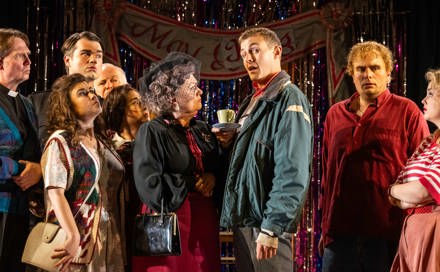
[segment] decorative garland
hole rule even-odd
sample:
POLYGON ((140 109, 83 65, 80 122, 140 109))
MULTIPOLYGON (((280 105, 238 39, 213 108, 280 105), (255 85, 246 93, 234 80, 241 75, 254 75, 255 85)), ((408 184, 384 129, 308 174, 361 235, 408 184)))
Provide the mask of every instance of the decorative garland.
MULTIPOLYGON (((352 1, 272 0, 233 0, 229 1, 203 0, 170 0, 166 1, 132 0, 134 4, 171 18, 197 26, 218 29, 236 29, 284 19, 328 4, 325 9, 321 9, 323 22, 331 29, 347 28, 348 46, 356 42, 373 39, 388 45, 395 53, 396 62, 390 89, 399 94, 405 94, 406 57, 406 45, 405 34, 407 18, 406 13, 393 13, 394 1, 379 0, 371 1, 356 0, 352 1)), ((303 90, 313 107, 314 134, 313 171, 308 196, 294 241, 295 264, 292 271, 316 272, 321 270, 321 261, 317 251, 318 242, 320 237, 320 226, 321 218, 318 209, 321 175, 321 152, 323 125, 326 113, 334 97, 328 97, 328 80, 326 72, 326 56, 323 48, 290 63, 284 63, 283 67, 292 77, 292 81, 303 90)), ((89 29, 92 16, 94 12, 94 4, 105 4, 112 0, 69 0, 65 1, 46 1, 44 6, 41 1, 29 1, 27 8, 28 12, 27 32, 31 40, 32 62, 31 78, 26 85, 28 91, 46 91, 55 79, 64 73, 64 67, 60 50, 62 43, 66 37, 75 32, 89 29)), ((247 76, 241 79, 220 81, 201 80, 200 86, 203 90, 203 107, 198 117, 211 123, 216 123, 216 117, 213 113, 220 108, 228 108, 237 109, 245 96, 251 92, 251 84, 247 76)), ((128 81, 135 85, 145 68, 149 67, 151 61, 142 57, 121 41, 119 47, 122 66, 126 72, 128 81)), ((341 99, 350 94, 343 93, 336 99, 341 99)))

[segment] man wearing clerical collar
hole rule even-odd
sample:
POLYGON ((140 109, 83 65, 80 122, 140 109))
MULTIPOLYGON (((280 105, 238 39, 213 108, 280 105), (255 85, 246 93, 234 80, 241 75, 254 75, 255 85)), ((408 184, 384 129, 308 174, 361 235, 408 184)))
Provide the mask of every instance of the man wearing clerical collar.
POLYGON ((29 58, 30 52, 28 47, 29 43, 27 35, 15 29, 0 28, 0 166, 0 266, 3 271, 24 271, 25 267, 21 262, 21 257, 29 229, 29 218, 27 190, 38 183, 41 177, 39 142, 37 136, 35 115, 31 104, 26 98, 19 94, 18 85, 29 78, 31 62, 29 58))

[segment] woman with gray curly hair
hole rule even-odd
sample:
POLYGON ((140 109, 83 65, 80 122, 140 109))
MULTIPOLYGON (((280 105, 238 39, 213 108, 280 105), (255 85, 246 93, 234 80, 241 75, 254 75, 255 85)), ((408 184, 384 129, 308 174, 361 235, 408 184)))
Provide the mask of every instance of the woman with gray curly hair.
POLYGON ((133 264, 133 271, 170 271, 213 272, 220 271, 220 261, 218 217, 212 195, 221 197, 221 193, 216 193, 220 179, 219 148, 216 138, 212 133, 209 125, 193 118, 202 107, 201 99, 202 91, 198 86, 200 62, 185 53, 172 52, 140 79, 140 90, 145 96, 149 108, 154 114, 156 118, 140 127, 135 140, 133 156, 133 168, 136 187, 142 201, 151 208, 157 211, 161 210, 161 200, 163 199, 164 209, 176 212, 179 223, 182 252, 181 256, 154 257, 135 257, 133 264))

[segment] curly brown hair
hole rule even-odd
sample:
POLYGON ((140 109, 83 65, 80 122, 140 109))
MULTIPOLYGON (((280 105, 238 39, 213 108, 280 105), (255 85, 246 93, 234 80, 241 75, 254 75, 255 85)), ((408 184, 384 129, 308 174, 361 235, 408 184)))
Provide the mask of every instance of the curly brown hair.
MULTIPOLYGON (((83 82, 89 83, 86 77, 81 74, 75 73, 75 74, 60 76, 53 84, 51 88, 51 93, 49 97, 47 114, 48 126, 48 135, 50 135, 57 130, 65 130, 68 134, 72 136, 72 140, 71 144, 74 146, 79 143, 78 136, 79 126, 71 100, 71 92, 76 85, 83 82)), ((103 127, 103 122, 98 115, 94 122, 94 130, 96 137, 107 144, 109 141, 105 134, 103 127)))

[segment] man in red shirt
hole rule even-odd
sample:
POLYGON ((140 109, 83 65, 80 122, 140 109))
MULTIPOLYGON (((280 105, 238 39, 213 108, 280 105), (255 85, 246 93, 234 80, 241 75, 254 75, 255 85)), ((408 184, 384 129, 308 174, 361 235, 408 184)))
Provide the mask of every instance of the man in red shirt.
POLYGON ((323 256, 323 271, 389 271, 395 252, 404 216, 403 212, 389 203, 387 192, 389 185, 394 182, 405 163, 424 137, 429 136, 429 130, 421 112, 415 103, 406 98, 391 94, 387 87, 389 83, 393 64, 392 52, 385 46, 376 42, 363 42, 353 46, 348 56, 347 72, 353 79, 357 91, 353 96, 332 106, 327 114, 324 131, 323 156, 322 195, 320 201, 322 212, 322 235, 320 243, 320 251, 323 256))

